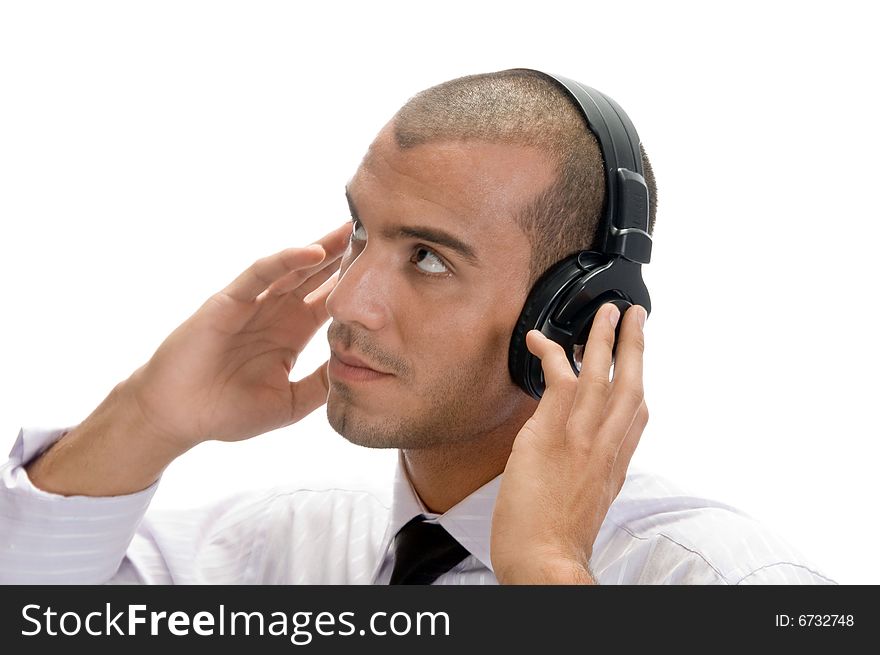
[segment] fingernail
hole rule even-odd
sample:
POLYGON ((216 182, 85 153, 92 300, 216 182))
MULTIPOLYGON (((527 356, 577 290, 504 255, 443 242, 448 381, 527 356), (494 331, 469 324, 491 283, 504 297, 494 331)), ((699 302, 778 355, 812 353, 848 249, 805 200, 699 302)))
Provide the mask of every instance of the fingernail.
POLYGON ((647 316, 647 312, 644 307, 638 306, 638 314, 637 314, 640 326, 643 330, 647 316))
POLYGON ((608 316, 612 328, 616 328, 620 317, 620 312, 616 305, 610 304, 610 310, 608 316))

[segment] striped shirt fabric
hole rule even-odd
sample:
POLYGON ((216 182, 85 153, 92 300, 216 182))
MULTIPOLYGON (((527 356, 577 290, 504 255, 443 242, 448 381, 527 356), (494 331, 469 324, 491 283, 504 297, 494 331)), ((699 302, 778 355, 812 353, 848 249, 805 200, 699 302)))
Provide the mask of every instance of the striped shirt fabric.
MULTIPOLYGON (((497 584, 490 557, 491 518, 501 476, 496 477, 441 515, 428 512, 413 489, 399 455, 389 503, 374 492, 354 489, 277 487, 261 492, 240 493, 195 510, 148 511, 159 482, 138 493, 112 497, 61 496, 38 489, 29 480, 23 466, 71 429, 22 429, 6 463, 0 467, 0 584, 388 584, 394 563, 393 537, 399 529, 418 513, 440 524, 471 554, 433 584, 497 584)), ((728 505, 691 494, 662 477, 630 466, 624 486, 611 506, 595 541, 590 566, 598 584, 837 584, 781 538, 752 517, 728 505)))

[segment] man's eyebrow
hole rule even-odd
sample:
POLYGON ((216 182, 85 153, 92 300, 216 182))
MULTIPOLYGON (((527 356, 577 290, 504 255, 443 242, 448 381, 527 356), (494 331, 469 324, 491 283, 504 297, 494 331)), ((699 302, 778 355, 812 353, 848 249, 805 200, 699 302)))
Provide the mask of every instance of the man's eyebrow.
MULTIPOLYGON (((391 226, 383 228, 382 236, 387 239, 415 238, 441 245, 453 250, 472 265, 478 266, 478 259, 476 253, 472 247, 455 236, 441 229, 424 226, 391 226)), ((352 218, 360 221, 356 207, 347 186, 345 192, 352 218)))

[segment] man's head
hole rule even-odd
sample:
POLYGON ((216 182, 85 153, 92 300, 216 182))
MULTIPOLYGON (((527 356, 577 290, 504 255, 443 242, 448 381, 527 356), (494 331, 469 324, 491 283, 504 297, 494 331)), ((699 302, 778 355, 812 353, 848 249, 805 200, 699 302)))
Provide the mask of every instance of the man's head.
MULTIPOLYGON (((506 363, 511 332, 533 282, 553 263, 576 251, 593 248, 604 195, 604 174, 599 146, 571 100, 546 77, 530 71, 515 70, 460 78, 431 88, 413 97, 379 133, 347 187, 355 227, 351 246, 343 258, 339 280, 326 302, 332 321, 327 334, 331 347, 392 375, 374 381, 352 382, 330 376, 327 416, 334 429, 351 441, 364 446, 414 449, 508 435, 512 440, 537 403, 511 381, 506 363)), ((642 152, 651 198, 649 232, 653 230, 655 192, 652 171, 642 152)))

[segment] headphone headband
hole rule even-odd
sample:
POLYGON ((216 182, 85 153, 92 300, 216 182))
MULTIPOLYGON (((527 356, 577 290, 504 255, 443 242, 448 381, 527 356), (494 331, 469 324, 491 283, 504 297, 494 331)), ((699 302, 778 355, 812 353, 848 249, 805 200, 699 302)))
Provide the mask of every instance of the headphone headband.
POLYGON ((539 71, 534 71, 551 79, 564 89, 577 106, 600 145, 605 171, 606 191, 601 226, 601 238, 598 251, 610 255, 616 255, 641 264, 650 263, 652 240, 648 233, 649 213, 649 192, 644 179, 639 137, 631 120, 615 101, 601 92, 568 78, 539 71))
MULTIPOLYGON (((572 99, 599 142, 605 172, 606 190, 595 250, 577 252, 552 265, 535 283, 528 295, 512 333, 509 349, 508 365, 512 380, 533 398, 540 399, 545 387, 542 362, 526 348, 525 337, 528 331, 535 329, 562 346, 576 375, 580 373, 580 362, 594 317, 601 305, 607 302, 615 304, 622 313, 637 303, 651 313, 650 297, 641 273, 641 265, 650 262, 652 240, 647 231, 649 223, 649 191, 644 179, 639 137, 631 121, 617 103, 600 92, 570 79, 522 68, 548 78, 572 99)), ((616 328, 612 359, 615 355, 621 322, 616 328)))

